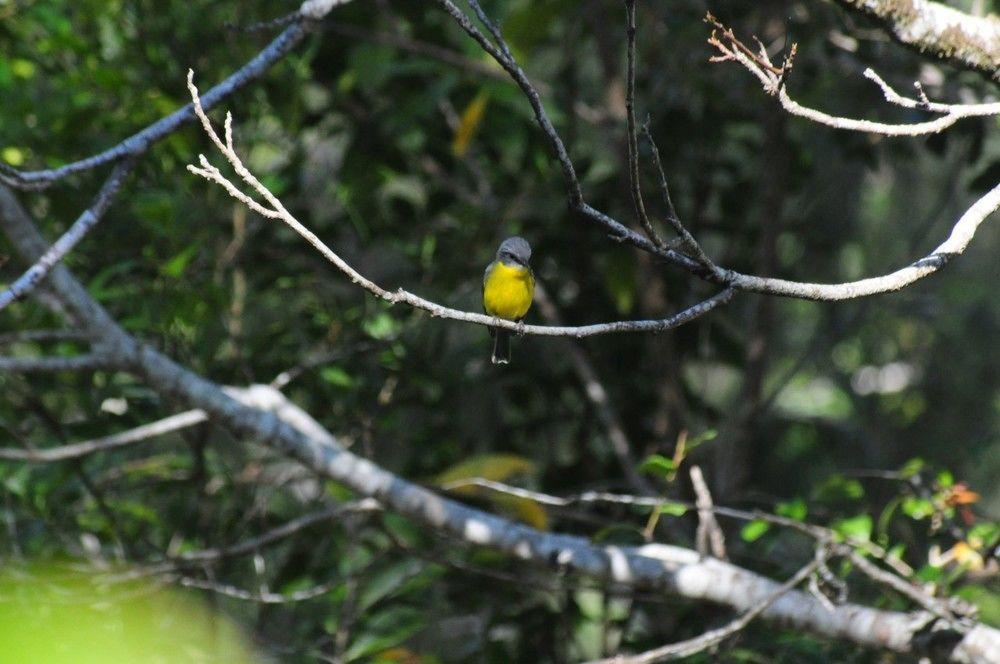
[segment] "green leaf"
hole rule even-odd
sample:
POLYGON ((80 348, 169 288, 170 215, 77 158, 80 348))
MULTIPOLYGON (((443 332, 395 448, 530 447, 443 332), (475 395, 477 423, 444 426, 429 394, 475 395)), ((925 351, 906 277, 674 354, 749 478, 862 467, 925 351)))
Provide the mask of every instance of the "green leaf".
POLYGON ((399 644, 424 627, 428 618, 427 613, 411 607, 395 607, 374 615, 364 622, 363 629, 359 630, 360 636, 348 649, 343 658, 347 661, 353 661, 370 656, 399 644))
POLYGON ((176 255, 161 266, 160 271, 162 275, 172 278, 178 278, 182 276, 185 269, 190 261, 197 253, 200 247, 199 245, 191 245, 176 255))
POLYGON ((826 480, 823 484, 814 491, 814 496, 816 500, 829 503, 836 502, 846 502, 858 500, 864 496, 864 490, 861 484, 858 480, 851 478, 847 478, 841 475, 833 475, 826 480))
POLYGON ((906 478, 911 478, 921 471, 925 466, 925 461, 920 458, 913 458, 908 461, 901 467, 899 471, 902 476, 906 478))
POLYGON ((360 594, 358 601, 358 610, 364 612, 378 602, 400 590, 408 581, 420 572, 424 565, 423 561, 411 559, 384 569, 373 575, 360 594))
POLYGON ((323 368, 320 372, 320 377, 326 382, 337 387, 349 388, 355 386, 355 380, 342 368, 335 366, 330 366, 323 368))
POLYGON ((688 439, 685 444, 686 448, 689 452, 698 446, 716 439, 719 433, 714 429, 708 429, 697 436, 688 439))
POLYGON ((666 501, 656 506, 660 514, 666 514, 672 516, 682 516, 688 511, 688 507, 682 503, 674 501, 666 501))
POLYGON ((901 509, 906 515, 915 520, 921 520, 934 514, 935 509, 933 503, 930 499, 920 498, 913 496, 908 496, 903 498, 901 505, 901 509))
POLYGON ((996 627, 1000 627, 1000 594, 985 587, 970 585, 957 589, 954 594, 959 597, 974 604, 979 610, 977 617, 984 623, 996 627))
POLYGON ((799 521, 803 521, 806 517, 808 512, 808 508, 806 502, 799 497, 791 501, 777 503, 776 513, 781 516, 799 521))
POLYGON ((837 533, 845 538, 852 539, 858 541, 870 541, 873 525, 871 516, 867 514, 861 514, 854 517, 847 518, 834 522, 832 529, 837 533))
POLYGON ((759 539, 770 529, 770 525, 768 522, 761 520, 755 520, 746 524, 741 530, 741 536, 744 541, 749 542, 753 542, 759 539))
POLYGON ((673 460, 657 453, 647 457, 640 465, 638 470, 641 472, 666 477, 668 477, 676 472, 677 468, 673 460))

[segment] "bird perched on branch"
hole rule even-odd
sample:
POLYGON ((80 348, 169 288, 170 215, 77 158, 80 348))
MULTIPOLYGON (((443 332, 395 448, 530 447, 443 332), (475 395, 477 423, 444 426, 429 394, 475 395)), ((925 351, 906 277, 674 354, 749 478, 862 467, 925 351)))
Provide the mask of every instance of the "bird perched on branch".
MULTIPOLYGON (((531 248, 527 241, 520 237, 514 236, 503 241, 498 248, 495 259, 486 267, 483 284, 483 304, 486 314, 499 318, 520 322, 529 310, 532 302, 534 290, 534 277, 530 266, 531 248)), ((492 359, 493 364, 507 364, 510 358, 510 330, 489 327, 494 340, 492 359)))

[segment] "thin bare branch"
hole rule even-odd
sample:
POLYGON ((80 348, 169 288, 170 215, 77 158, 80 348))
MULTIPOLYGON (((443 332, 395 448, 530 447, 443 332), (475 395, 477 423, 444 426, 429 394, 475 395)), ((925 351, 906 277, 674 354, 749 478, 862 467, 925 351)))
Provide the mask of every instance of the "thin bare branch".
POLYGON ((332 264, 347 275, 351 281, 381 299, 391 303, 403 303, 428 312, 433 316, 511 330, 523 334, 550 336, 583 337, 612 333, 635 332, 662 332, 689 322, 728 302, 735 295, 731 289, 727 289, 668 318, 653 320, 619 321, 579 326, 549 326, 529 325, 500 319, 482 314, 452 309, 423 298, 403 289, 390 291, 370 280, 345 261, 285 208, 279 199, 262 184, 246 167, 232 145, 231 116, 227 113, 226 126, 226 141, 219 136, 200 104, 198 91, 193 81, 193 70, 188 71, 188 85, 195 111, 207 135, 241 178, 267 205, 261 204, 242 191, 228 179, 202 155, 198 156, 202 167, 188 165, 189 171, 223 187, 235 198, 263 216, 280 220, 291 228, 315 248, 332 264))
POLYGON ((735 61, 742 65, 759 80, 767 93, 776 97, 786 112, 834 128, 893 137, 904 136, 918 136, 940 132, 964 118, 1000 115, 1000 103, 978 104, 954 104, 927 103, 907 99, 898 94, 870 69, 866 70, 865 76, 879 84, 888 102, 908 108, 918 108, 943 115, 939 118, 924 122, 905 124, 895 124, 835 116, 801 105, 790 97, 784 85, 785 79, 790 68, 790 59, 781 67, 776 67, 763 48, 755 52, 738 39, 730 28, 726 27, 709 13, 705 20, 715 27, 708 41, 721 54, 711 59, 716 62, 735 61))
POLYGON ((627 155, 629 182, 635 215, 650 240, 659 248, 665 248, 666 244, 653 227, 645 208, 640 182, 638 147, 638 134, 635 115, 636 38, 637 34, 636 19, 636 0, 625 0, 627 53, 626 92, 627 155))
POLYGON ((80 458, 94 453, 116 449, 189 427, 207 420, 206 414, 198 408, 184 412, 116 434, 83 442, 51 448, 38 449, 0 448, 0 459, 22 461, 34 463, 61 461, 80 458))
POLYGON ((643 126, 644 134, 649 144, 654 165, 659 175, 661 193, 668 211, 667 220, 680 239, 685 250, 691 253, 694 259, 712 274, 719 275, 720 271, 704 251, 694 237, 684 226, 678 216, 670 194, 668 183, 657 146, 651 134, 648 121, 643 126))
POLYGON ((226 546, 185 553, 177 557, 177 563, 201 563, 239 556, 247 554, 294 535, 303 530, 317 524, 335 519, 348 514, 370 513, 382 511, 382 507, 376 500, 368 498, 352 502, 333 505, 296 518, 257 536, 226 546))
POLYGON ((4 371, 15 373, 45 373, 83 371, 115 370, 123 368, 123 363, 117 358, 105 353, 92 353, 68 357, 12 357, 0 356, 0 372, 4 371))
POLYGON ((0 334, 0 346, 8 345, 16 343, 37 342, 74 341, 84 341, 87 339, 86 335, 79 331, 75 330, 65 330, 54 329, 50 330, 26 330, 0 334))

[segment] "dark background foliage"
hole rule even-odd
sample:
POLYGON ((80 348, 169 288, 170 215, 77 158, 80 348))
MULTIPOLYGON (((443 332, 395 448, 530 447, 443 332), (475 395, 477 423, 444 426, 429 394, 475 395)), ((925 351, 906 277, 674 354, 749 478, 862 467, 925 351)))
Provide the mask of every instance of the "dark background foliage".
MULTIPOLYGON (((100 226, 66 261, 91 291, 130 330, 217 382, 244 386, 304 366, 284 392, 341 438, 396 473, 426 481, 477 457, 496 475, 559 495, 594 488, 631 490, 561 338, 516 338, 510 367, 489 365, 487 331, 373 301, 286 228, 259 218, 183 168, 209 147, 200 131, 190 126, 152 149, 100 226), (518 456, 519 478, 492 456, 518 456)), ((998 234, 986 223, 968 252, 940 274, 895 294, 846 303, 815 303, 740 295, 731 305, 670 334, 597 337, 581 342, 622 421, 636 458, 673 454, 679 435, 717 434, 691 452, 676 480, 650 478, 666 496, 689 499, 686 465, 700 464, 721 504, 801 511, 813 522, 849 524, 925 569, 931 545, 949 549, 971 524, 936 528, 913 505, 909 482, 874 476, 921 458, 926 482, 964 481, 981 494, 976 525, 1000 512, 998 234)), ((500 239, 516 232, 531 240, 538 279, 569 324, 669 315, 712 291, 683 272, 608 240, 598 227, 567 212, 564 186, 521 94, 442 12, 426 3, 356 2, 344 7, 259 82, 229 99, 245 161, 298 217, 365 274, 387 287, 401 286, 449 306, 478 311, 481 273, 500 239)), ((809 281, 842 281, 887 272, 934 248, 973 199, 994 185, 1000 166, 996 119, 966 119, 940 136, 889 139, 839 132, 785 116, 739 65, 708 63, 706 9, 774 50, 800 45, 788 88, 802 103, 852 117, 915 122, 923 114, 888 107, 861 72, 869 65, 903 91, 919 78, 933 99, 966 101, 997 94, 984 78, 908 52, 867 21, 822 2, 684 2, 639 4, 637 107, 659 145, 679 215, 721 264, 743 271, 809 281)), ((214 598, 277 657, 293 661, 338 652, 350 659, 573 661, 619 647, 641 648, 694 635, 727 617, 722 610, 675 600, 614 597, 434 538, 394 516, 323 526, 266 552, 268 584, 286 592, 344 575, 345 583, 317 600, 273 607, 214 598)), ((190 66, 203 90, 251 57, 277 30, 243 30, 293 3, 52 1, 0 3, 0 158, 23 169, 57 165, 98 151, 185 103, 184 75, 190 66)), ((131 562, 153 559, 171 546, 196 548, 232 541, 299 514, 316 489, 314 480, 209 426, 67 465, 0 464, 2 505, 14 527, 0 541, 2 555, 54 556, 78 553, 77 534, 87 531, 131 562)), ((631 222, 624 127, 624 9, 612 1, 512 0, 485 3, 538 88, 576 163, 590 203, 631 222)), ((0 375, 0 440, 52 446, 126 429, 181 410, 123 373, 0 375)), ((759 626, 722 654, 723 661, 875 661, 877 655, 759 626)), ((772 531, 757 539, 727 522, 734 558, 779 577, 810 556, 809 543, 772 531)), ((80 213, 103 174, 87 174, 21 198, 53 239, 80 213)), ((641 541, 646 515, 599 509, 596 521, 550 512, 545 525, 613 541, 641 541)), ((1000 623, 996 583, 923 573, 981 602, 986 622, 1000 623)), ((2 312, 0 332, 57 326, 58 319, 30 300, 2 312)), ((259 582, 247 559, 220 565, 217 577, 248 588, 259 582)), ((694 522, 689 515, 660 526, 658 538, 690 546, 694 522)), ((647 147, 642 147, 647 206, 663 216, 647 147)), ((863 586, 851 597, 898 608, 904 604, 863 586)), ((467 496, 496 511, 519 508, 488 497, 467 496)), ((8 282, 24 267, 13 259, 0 273, 8 282)), ((63 341, 45 349, 71 355, 78 347, 63 341)), ((347 498, 337 486, 318 487, 328 497, 347 498)), ((12 352, 31 355, 40 347, 21 343, 12 352)))

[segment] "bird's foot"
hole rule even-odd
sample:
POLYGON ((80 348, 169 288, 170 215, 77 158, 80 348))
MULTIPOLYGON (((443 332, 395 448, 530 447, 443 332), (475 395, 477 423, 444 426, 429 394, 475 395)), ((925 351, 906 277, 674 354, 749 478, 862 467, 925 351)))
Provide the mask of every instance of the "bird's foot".
POLYGON ((517 326, 516 333, 518 337, 524 336, 525 332, 525 323, 521 320, 517 320, 517 326))

